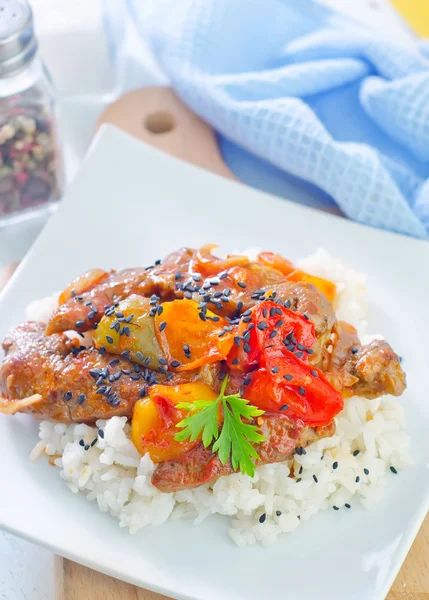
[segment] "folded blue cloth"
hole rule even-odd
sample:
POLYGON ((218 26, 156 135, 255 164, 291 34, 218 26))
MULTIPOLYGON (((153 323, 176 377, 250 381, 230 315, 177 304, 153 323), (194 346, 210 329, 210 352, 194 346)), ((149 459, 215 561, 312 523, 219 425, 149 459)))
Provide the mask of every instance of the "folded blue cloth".
MULTIPOLYGON (((222 151, 229 166, 246 182, 307 203, 314 196, 321 207, 334 202, 349 217, 359 222, 425 239, 429 238, 429 49, 428 43, 393 43, 376 32, 310 0, 128 0, 127 5, 137 32, 149 45, 178 95, 219 133, 222 151)), ((107 29, 114 54, 124 37, 114 0, 105 0, 107 29)))

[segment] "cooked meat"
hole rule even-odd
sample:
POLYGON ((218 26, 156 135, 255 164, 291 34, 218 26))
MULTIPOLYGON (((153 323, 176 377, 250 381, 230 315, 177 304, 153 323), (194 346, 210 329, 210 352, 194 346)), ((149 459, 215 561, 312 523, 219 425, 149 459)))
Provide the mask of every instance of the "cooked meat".
POLYGON ((385 394, 390 394, 396 396, 400 396, 404 391, 406 387, 406 377, 404 372, 401 367, 399 358, 386 341, 382 340, 374 340, 369 345, 361 347, 351 361, 351 374, 358 378, 358 382, 353 385, 351 389, 354 395, 362 396, 368 398, 376 398, 385 394))
POLYGON ((383 340, 375 340, 366 346, 362 346, 355 328, 346 322, 338 322, 334 329, 334 339, 332 353, 327 355, 329 359, 326 365, 327 377, 337 389, 343 389, 346 395, 355 395, 370 398, 376 398, 385 394, 400 396, 406 388, 406 378, 398 357, 387 342, 383 340))
MULTIPOLYGON (((124 415, 131 417, 135 402, 144 394, 149 384, 163 383, 168 379, 166 375, 142 368, 123 358, 106 353, 102 355, 95 349, 79 350, 78 342, 68 339, 65 334, 56 334, 46 337, 44 324, 28 322, 13 330, 2 344, 7 354, 0 369, 0 383, 4 398, 0 402, 0 412, 14 412, 14 402, 39 394, 42 398, 27 405, 18 404, 19 412, 29 412, 39 419, 49 418, 64 422, 92 422, 99 418, 107 418, 124 415)), ((173 385, 196 379, 211 383, 211 370, 173 375, 169 382, 173 385)))
MULTIPOLYGON (((234 472, 230 462, 222 465, 217 454, 200 444, 179 459, 160 463, 153 474, 152 479, 153 485, 163 492, 172 492, 205 484, 212 483, 220 477, 234 472)), ((267 440, 255 446, 260 457, 256 464, 260 465, 282 461, 292 456, 297 448, 304 447, 321 438, 332 436, 335 432, 335 422, 331 423, 327 426, 315 428, 306 427, 301 430, 297 430, 287 417, 271 415, 264 417, 260 430, 267 440)))
POLYGON ((48 323, 46 332, 48 335, 69 330, 77 330, 83 332, 93 328, 95 323, 99 322, 104 313, 106 307, 111 306, 116 300, 124 298, 136 291, 141 282, 147 275, 144 269, 127 269, 117 272, 113 272, 99 284, 91 289, 69 299, 56 310, 48 323))
POLYGON ((182 249, 170 255, 159 265, 149 268, 124 269, 118 272, 112 272, 97 285, 89 286, 89 290, 79 290, 79 294, 70 298, 55 311, 48 324, 46 334, 51 334, 69 330, 76 330, 83 332, 91 329, 99 322, 107 307, 111 306, 115 302, 121 300, 135 293, 148 296, 158 294, 164 300, 170 300, 174 297, 175 283, 175 274, 180 265, 188 268, 192 252, 187 249, 182 249))
POLYGON ((287 282, 273 287, 276 293, 276 297, 285 302, 290 299, 291 304, 291 308, 308 316, 314 325, 317 338, 317 347, 313 348, 315 354, 311 357, 310 362, 318 366, 322 358, 322 353, 330 337, 333 328, 336 322, 336 316, 332 305, 320 291, 315 286, 310 283, 304 282, 287 282))

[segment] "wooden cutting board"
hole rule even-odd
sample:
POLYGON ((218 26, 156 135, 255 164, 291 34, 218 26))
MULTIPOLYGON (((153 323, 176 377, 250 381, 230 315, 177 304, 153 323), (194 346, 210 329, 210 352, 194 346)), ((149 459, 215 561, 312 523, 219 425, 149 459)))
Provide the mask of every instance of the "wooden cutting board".
MULTIPOLYGON (((211 171, 229 178, 236 178, 223 161, 217 145, 215 134, 206 124, 183 105, 169 88, 149 88, 128 93, 105 110, 99 121, 99 126, 103 123, 112 123, 134 136, 170 154, 211 171)), ((114 579, 65 559, 56 556, 55 570, 56 574, 56 600, 163 600, 163 596, 114 579)), ((423 525, 403 566, 388 596, 388 600, 422 600, 429 597, 429 516, 423 525)))

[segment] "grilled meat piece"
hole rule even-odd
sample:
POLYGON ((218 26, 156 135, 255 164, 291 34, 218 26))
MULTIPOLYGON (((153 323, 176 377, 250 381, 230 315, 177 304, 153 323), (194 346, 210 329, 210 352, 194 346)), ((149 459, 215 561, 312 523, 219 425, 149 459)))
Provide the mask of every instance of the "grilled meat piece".
POLYGON ((387 394, 400 396, 406 388, 406 378, 398 357, 387 342, 383 340, 374 340, 368 345, 362 347, 355 328, 349 324, 341 321, 334 326, 335 340, 331 354, 326 354, 327 362, 325 366, 327 371, 326 376, 330 382, 348 396, 356 395, 371 399, 387 394))
POLYGON ((92 329, 100 320, 104 313, 106 308, 132 294, 149 296, 156 293, 164 300, 170 300, 174 299, 175 281, 175 274, 180 267, 188 268, 193 252, 184 248, 166 257, 162 264, 149 268, 124 269, 118 272, 113 271, 97 285, 90 285, 87 290, 79 289, 79 295, 70 298, 55 311, 48 324, 46 332, 48 335, 69 330, 77 330, 82 332, 92 329))
MULTIPOLYGON (((219 477, 235 473, 229 460, 225 465, 222 465, 217 454, 212 452, 211 448, 204 448, 203 444, 199 444, 181 458, 160 463, 153 474, 152 479, 153 485, 163 492, 172 492, 215 482, 219 477)), ((272 415, 263 417, 263 423, 260 428, 267 441, 256 445, 260 459, 255 463, 259 465, 283 461, 291 457, 299 447, 305 447, 321 438, 332 436, 335 432, 335 423, 333 422, 326 426, 314 428, 306 427, 300 430, 295 427, 286 416, 272 415)))
MULTIPOLYGON (((131 417, 134 405, 149 385, 166 382, 168 376, 136 365, 127 359, 106 353, 102 355, 93 348, 79 351, 79 344, 77 340, 69 340, 65 334, 45 335, 45 325, 40 323, 27 322, 13 330, 4 341, 3 346, 7 354, 0 369, 0 385, 3 392, 3 398, 0 402, 0 412, 28 412, 38 419, 52 419, 64 422, 93 422, 100 418, 107 419, 113 416, 124 416, 131 417), (41 399, 35 399, 27 405, 18 402, 40 393, 41 399), (18 400, 17 410, 14 410, 14 404, 18 400)), ((172 386, 196 379, 212 384, 216 367, 212 369, 176 374, 169 380, 172 386)))

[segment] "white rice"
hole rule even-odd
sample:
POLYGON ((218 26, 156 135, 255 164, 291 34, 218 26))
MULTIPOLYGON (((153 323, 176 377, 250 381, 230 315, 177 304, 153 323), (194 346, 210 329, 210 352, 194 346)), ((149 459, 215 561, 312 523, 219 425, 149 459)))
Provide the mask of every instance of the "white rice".
MULTIPOLYGON (((117 518, 120 526, 134 533, 146 526, 164 523, 168 519, 192 518, 195 525, 216 512, 231 517, 230 537, 240 546, 260 542, 264 545, 273 544, 281 533, 290 533, 321 510, 332 509, 346 510, 358 500, 367 510, 381 500, 393 466, 398 472, 410 463, 410 439, 404 430, 404 412, 399 400, 386 396, 375 401, 355 397, 347 400, 344 409, 336 418, 337 428, 335 436, 319 440, 307 447, 306 453, 284 462, 257 467, 254 479, 238 473, 221 478, 211 486, 206 485, 172 494, 160 493, 150 482, 155 467, 148 454, 141 458, 130 439, 130 427, 125 417, 96 422, 98 427, 90 427, 84 424, 68 425, 45 421, 40 423, 39 440, 29 457, 33 460, 44 453, 53 457, 63 479, 72 492, 85 494, 87 500, 97 502, 100 510, 117 518), (98 428, 104 430, 104 438, 98 437, 98 428)), ((337 315, 357 327, 361 335, 366 333, 368 308, 363 276, 320 249, 315 255, 299 262, 299 266, 308 272, 334 281, 338 285, 337 315)), ((33 303, 28 307, 28 318, 40 318, 52 311, 55 301, 48 299, 45 307, 43 302, 33 303)))

